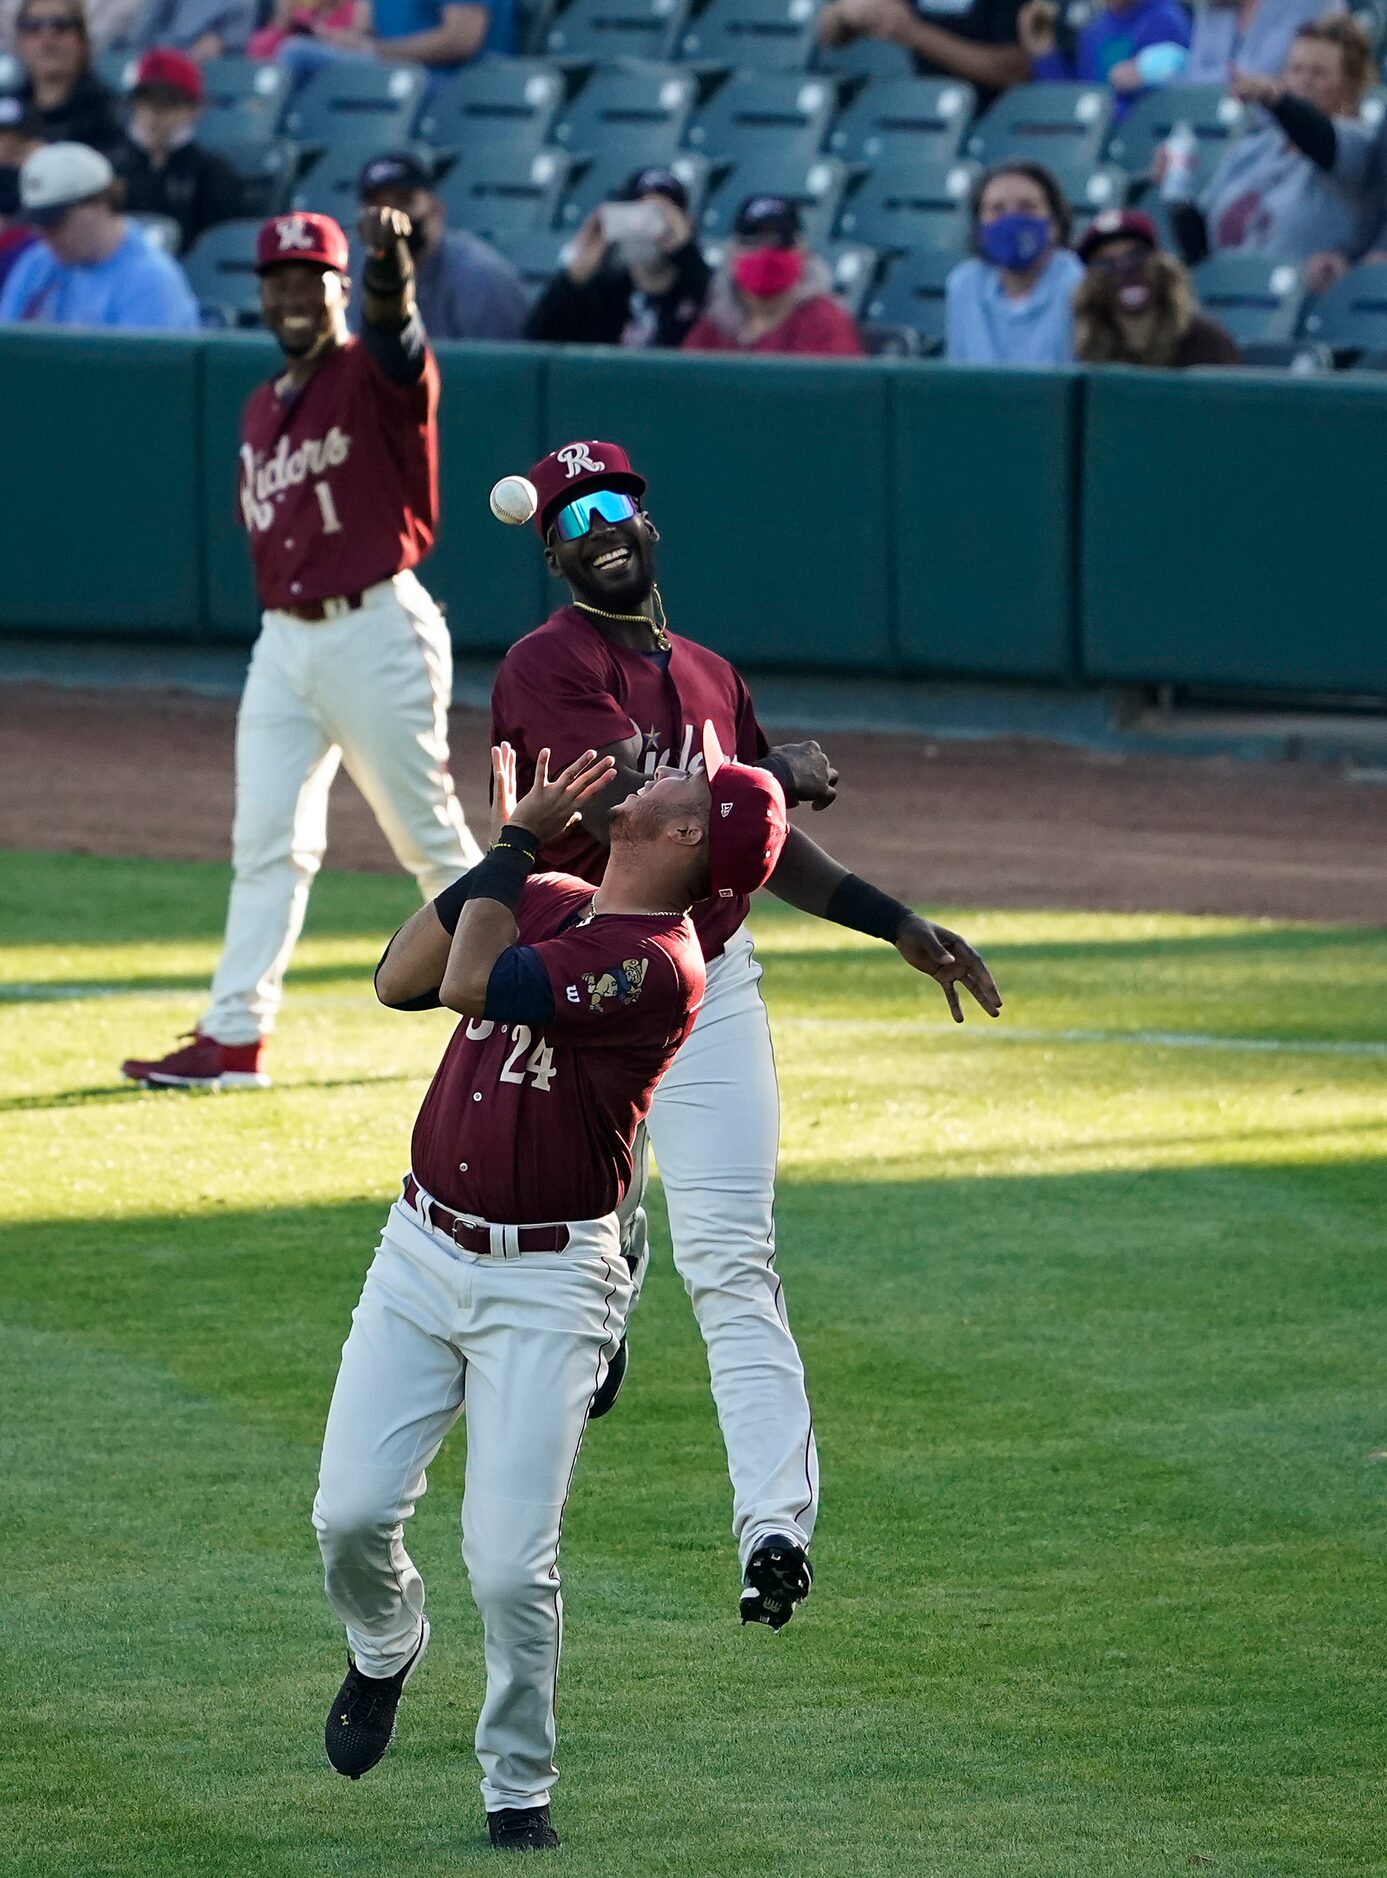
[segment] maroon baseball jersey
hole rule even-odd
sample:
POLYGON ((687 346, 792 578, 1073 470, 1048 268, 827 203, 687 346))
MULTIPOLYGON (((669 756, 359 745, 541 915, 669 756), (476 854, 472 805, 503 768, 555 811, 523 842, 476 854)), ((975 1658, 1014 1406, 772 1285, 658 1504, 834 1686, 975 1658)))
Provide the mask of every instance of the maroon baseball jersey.
MULTIPOLYGON (((701 767, 701 725, 710 718, 725 752, 742 761, 755 762, 769 750, 744 679, 726 659, 692 641, 672 634, 668 659, 614 644, 585 613, 570 605, 509 649, 495 677, 492 698, 492 740, 510 742, 517 752, 517 791, 523 795, 530 786, 539 749, 551 749, 551 774, 586 750, 620 742, 637 733, 641 739, 640 766, 652 776, 657 766, 701 767)), ((596 883, 601 881, 608 851, 577 823, 544 853, 545 863, 596 883)), ((705 958, 714 959, 746 916, 748 899, 703 901, 692 910, 705 958)))
POLYGON ((459 1212, 504 1225, 600 1218, 617 1208, 631 1180, 634 1132, 649 1110, 655 1087, 690 1029, 703 996, 705 977, 699 943, 687 915, 591 915, 592 885, 577 878, 554 874, 533 876, 526 884, 517 915, 520 944, 533 947, 547 972, 554 997, 554 1017, 539 1035, 526 1025, 475 1019, 458 1024, 418 1115, 410 1157, 415 1177, 432 1196, 459 1212))
POLYGON ((430 352, 420 379, 405 386, 393 382, 370 358, 359 338, 353 338, 321 366, 299 393, 282 398, 271 381, 256 389, 243 412, 238 508, 248 535, 258 591, 263 608, 288 607, 358 592, 418 563, 433 545, 437 514, 437 443, 438 367, 430 352))

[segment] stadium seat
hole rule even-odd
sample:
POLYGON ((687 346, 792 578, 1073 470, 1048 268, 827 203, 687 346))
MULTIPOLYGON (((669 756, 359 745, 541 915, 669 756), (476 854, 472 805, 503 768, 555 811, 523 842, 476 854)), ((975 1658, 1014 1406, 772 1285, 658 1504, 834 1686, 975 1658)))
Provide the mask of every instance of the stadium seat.
POLYGON ((203 68, 206 106, 198 131, 199 139, 221 149, 228 140, 243 144, 256 139, 267 140, 278 135, 292 84, 287 69, 268 62, 225 56, 208 62, 203 68))
POLYGON ((542 60, 487 58, 465 67, 426 99, 416 125, 417 138, 436 147, 466 152, 484 144, 502 142, 537 150, 547 142, 556 115, 564 101, 565 85, 559 70, 542 60))
POLYGON ((549 20, 542 40, 544 54, 555 59, 607 64, 616 60, 663 61, 673 56, 689 15, 691 0, 572 0, 570 4, 549 20))
POLYGON ((555 126, 554 142, 576 153, 604 155, 617 142, 651 151, 648 161, 668 161, 681 144, 697 97, 697 83, 691 72, 667 65, 635 63, 595 72, 555 126))
POLYGON ((451 223, 499 243, 514 236, 552 228, 560 200, 570 183, 574 163, 567 152, 551 149, 534 152, 502 145, 487 145, 456 166, 436 187, 451 223))
POLYGON ((881 264, 881 257, 876 249, 861 243, 846 241, 834 241, 824 246, 821 252, 832 276, 834 296, 854 318, 859 317, 875 283, 881 264))
POLYGON ((1002 94, 976 122, 964 145, 969 156, 990 165, 1005 158, 1029 160, 1053 167, 1059 163, 1096 165, 1100 161, 1112 116, 1112 93, 1104 86, 1064 83, 1038 83, 1019 86, 1002 94))
POLYGON ((747 68, 804 72, 816 45, 814 33, 815 0, 715 0, 685 28, 678 42, 678 57, 684 62, 720 68, 747 68))
POLYGON ((763 161, 790 160, 807 165, 821 152, 836 100, 835 88, 828 80, 784 74, 738 72, 722 87, 687 131, 687 143, 714 161, 730 160, 750 169, 763 161))
POLYGON ((408 141, 427 88, 427 75, 422 67, 400 64, 376 64, 363 59, 343 61, 317 70, 290 102, 282 122, 285 133, 298 141, 328 146, 349 137, 357 146, 371 138, 382 151, 408 141))
POLYGON ((1303 319, 1304 336, 1330 346, 1336 352, 1363 352, 1387 349, 1387 262, 1359 266, 1313 302, 1303 319))
MULTIPOLYGON (((359 214, 358 182, 362 169, 385 148, 373 134, 358 142, 348 137, 340 138, 313 164, 311 170, 297 182, 292 195, 292 208, 331 215, 345 227, 354 226, 359 214)), ((402 143, 394 146, 415 156, 427 171, 434 170, 435 153, 423 145, 402 143)))
POLYGON ((1254 342, 1289 342, 1296 336, 1308 292, 1300 269, 1292 263, 1222 254, 1211 258, 1194 269, 1192 277, 1198 299, 1208 313, 1226 327, 1240 346, 1254 342))
POLYGON ((677 152, 672 158, 619 142, 615 148, 607 149, 585 169, 580 177, 572 183, 560 206, 559 225, 566 230, 575 229, 596 206, 613 198, 623 187, 634 170, 655 163, 668 164, 688 191, 690 216, 696 224, 701 215, 708 190, 709 166, 707 160, 696 153, 687 151, 677 152))
POLYGON ((1081 231, 1095 216, 1108 210, 1122 208, 1127 201, 1130 180, 1125 171, 1112 164, 1069 163, 1056 161, 1052 168, 1073 217, 1076 233, 1081 231))
POLYGON ((128 50, 107 50, 97 54, 92 62, 96 75, 112 90, 122 97, 127 93, 133 83, 139 55, 128 50))
POLYGON ((903 48, 880 40, 862 37, 845 46, 831 49, 820 47, 816 49, 811 68, 825 75, 855 83, 870 80, 889 82, 915 76, 913 57, 903 48))
POLYGON ((1253 341, 1241 345, 1244 366, 1253 369, 1284 371, 1296 376, 1316 376, 1332 372, 1334 368, 1333 352, 1326 345, 1301 339, 1285 341, 1253 341))
POLYGON ((255 270, 256 240, 260 223, 252 217, 223 223, 204 231, 181 262, 194 294, 204 308, 222 312, 229 324, 259 324, 259 282, 255 270))
POLYGON ((702 228, 710 238, 730 235, 737 208, 748 197, 757 194, 784 196, 798 203, 807 239, 814 247, 822 247, 830 237, 847 182, 846 168, 836 159, 819 157, 806 165, 769 158, 758 160, 753 166, 734 168, 711 191, 702 218, 702 228))
POLYGON ((1154 90, 1139 98, 1108 138, 1107 156, 1136 180, 1151 177, 1157 149, 1170 135, 1176 124, 1188 124, 1198 140, 1198 155, 1194 177, 1195 187, 1203 184, 1232 138, 1242 133, 1250 117, 1247 109, 1220 87, 1173 85, 1154 90))
POLYGON ((839 118, 828 139, 828 151, 851 162, 906 161, 947 162, 957 157, 977 102, 973 87, 953 80, 908 78, 868 84, 839 118))
POLYGON ((959 263, 959 256, 938 251, 923 251, 902 257, 889 266, 883 280, 868 302, 866 314, 871 323, 908 327, 917 332, 927 345, 941 345, 945 334, 945 286, 949 274, 959 263))
POLYGON ((894 358, 922 356, 928 350, 938 350, 941 342, 937 341, 927 349, 920 333, 907 325, 891 325, 878 322, 859 320, 859 332, 868 356, 894 358))
POLYGON ((564 251, 571 237, 568 233, 552 230, 537 230, 527 233, 515 233, 498 243, 499 250, 515 269, 532 302, 561 264, 564 251))
POLYGON ((956 258, 967 243, 969 232, 969 196, 980 170, 976 165, 961 161, 950 163, 893 162, 877 167, 846 203, 839 218, 838 235, 891 252, 923 249, 948 251, 956 258))
POLYGON ((1371 129, 1376 129, 1387 114, 1387 88, 1380 85, 1375 87, 1365 94, 1360 107, 1360 115, 1367 126, 1371 129))
MULTIPOLYGON (((216 124, 209 116, 199 128, 200 140, 204 141, 230 164, 241 183, 240 215, 263 217, 279 213, 288 207, 301 164, 302 154, 296 144, 284 138, 237 138, 224 135, 228 125, 218 117, 216 124), (212 135, 202 136, 211 127, 212 135)), ((232 116, 229 126, 234 127, 238 120, 232 116)))
POLYGON ((0 95, 17 91, 23 85, 25 78, 25 71, 17 57, 11 53, 0 51, 0 95))
POLYGON ((173 217, 151 212, 131 212, 128 219, 140 227, 150 244, 170 256, 178 256, 182 239, 181 228, 173 217))

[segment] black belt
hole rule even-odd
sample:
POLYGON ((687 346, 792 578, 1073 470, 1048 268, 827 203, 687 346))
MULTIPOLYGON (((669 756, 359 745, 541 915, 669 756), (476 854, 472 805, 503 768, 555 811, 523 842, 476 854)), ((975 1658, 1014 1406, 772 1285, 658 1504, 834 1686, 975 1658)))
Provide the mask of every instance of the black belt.
MULTIPOLYGON (((403 1199, 434 1229, 451 1238, 459 1248, 480 1256, 492 1256, 491 1230, 455 1212, 426 1196, 411 1173, 403 1182, 403 1199)), ((566 1249, 571 1239, 566 1224, 508 1226, 507 1231, 514 1233, 517 1252, 521 1253, 560 1252, 566 1249)))
POLYGON ((297 620, 308 623, 320 623, 326 619, 339 617, 348 612, 360 609, 364 598, 364 589, 325 600, 313 601, 298 605, 285 605, 275 609, 297 620))

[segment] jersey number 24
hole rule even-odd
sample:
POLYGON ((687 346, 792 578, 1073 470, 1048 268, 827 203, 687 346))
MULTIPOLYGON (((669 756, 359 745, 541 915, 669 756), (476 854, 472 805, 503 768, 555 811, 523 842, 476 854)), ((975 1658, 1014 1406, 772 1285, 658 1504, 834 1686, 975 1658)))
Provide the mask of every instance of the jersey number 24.
MULTIPOLYGON (((555 1072, 553 1052, 543 1037, 539 1038, 527 1060, 520 1062, 534 1039, 531 1029, 523 1024, 516 1024, 511 1035, 512 1046, 499 1073, 499 1080, 523 1086, 528 1074, 532 1080, 532 1086, 541 1092, 550 1090, 555 1072)), ((467 1025, 466 1034, 469 1040, 480 1041, 490 1036, 495 1028, 494 1020, 472 1018, 467 1025)))

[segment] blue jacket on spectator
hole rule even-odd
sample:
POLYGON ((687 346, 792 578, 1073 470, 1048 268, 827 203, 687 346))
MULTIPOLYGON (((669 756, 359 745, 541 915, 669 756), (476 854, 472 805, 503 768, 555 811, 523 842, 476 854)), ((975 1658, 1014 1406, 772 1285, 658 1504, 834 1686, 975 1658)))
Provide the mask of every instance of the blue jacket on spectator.
POLYGON ((978 258, 965 259, 950 273, 946 285, 946 356, 950 361, 979 364, 1043 365, 1069 363, 1073 355, 1073 295, 1086 270, 1071 249, 1056 249, 1030 293, 1017 300, 1005 295, 1000 270, 978 258))
POLYGON ((198 305, 177 263, 150 245, 141 230, 131 224, 119 246, 105 261, 90 265, 67 265, 60 261, 45 241, 37 240, 23 252, 10 271, 0 293, 0 323, 116 329, 183 331, 200 327, 198 305))
POLYGON ((1181 81, 1190 84, 1225 86, 1234 69, 1278 77, 1298 28, 1331 10, 1324 0, 1260 0, 1245 30, 1240 32, 1237 7, 1206 4, 1197 7, 1189 55, 1181 81))
MULTIPOLYGON (((1034 79, 1108 84, 1113 67, 1133 59, 1141 52, 1158 45, 1189 47, 1191 36, 1191 18, 1178 0, 1134 0, 1134 4, 1118 8, 1107 4, 1082 28, 1070 58, 1058 49, 1031 61, 1034 79)), ((1118 93, 1115 114, 1120 119, 1141 92, 1118 93)))

